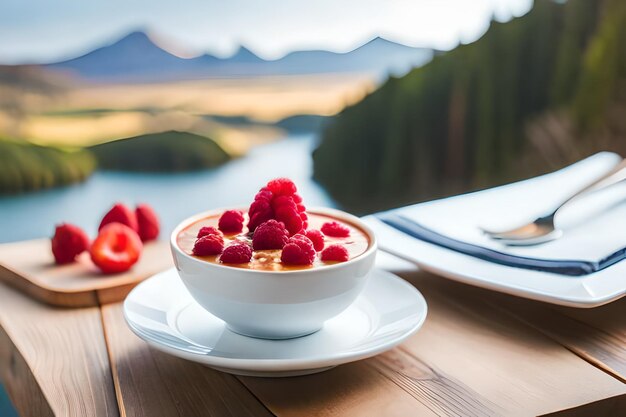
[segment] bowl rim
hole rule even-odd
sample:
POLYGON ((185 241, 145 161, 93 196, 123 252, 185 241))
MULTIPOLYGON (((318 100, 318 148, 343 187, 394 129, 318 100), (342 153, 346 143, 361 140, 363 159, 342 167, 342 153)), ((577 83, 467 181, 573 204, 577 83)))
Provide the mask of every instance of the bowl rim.
POLYGON ((307 208, 307 213, 324 215, 346 221, 355 225, 366 233, 369 239, 370 243, 365 252, 345 262, 341 262, 331 265, 316 268, 282 271, 260 270, 234 267, 217 263, 208 262, 197 258, 188 254, 179 247, 177 243, 177 236, 183 229, 203 218, 228 210, 241 210, 246 212, 248 208, 234 207, 223 207, 209 210, 190 216, 183 220, 175 227, 170 236, 170 247, 179 255, 196 263, 211 268, 246 274, 266 274, 271 275, 275 274, 306 275, 337 269, 344 268, 367 258, 377 251, 377 239, 372 229, 358 217, 346 212, 336 209, 324 207, 319 207, 307 208))

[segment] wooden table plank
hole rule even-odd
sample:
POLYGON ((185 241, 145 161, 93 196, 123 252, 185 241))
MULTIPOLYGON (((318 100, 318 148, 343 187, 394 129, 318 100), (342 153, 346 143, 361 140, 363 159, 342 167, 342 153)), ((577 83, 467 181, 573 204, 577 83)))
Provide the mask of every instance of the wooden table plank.
POLYGON ((496 413, 509 415, 522 414, 543 414, 577 406, 610 397, 620 395, 626 402, 626 386, 619 381, 583 360, 545 335, 512 316, 503 313, 474 295, 469 287, 425 273, 420 273, 406 277, 422 291, 428 302, 431 313, 423 329, 403 346, 406 350, 442 374, 451 376, 497 406, 496 413))
MULTIPOLYGON (((626 297, 603 306, 590 309, 573 308, 553 305, 495 292, 459 283, 444 280, 440 285, 443 291, 463 292, 466 296, 482 300, 505 314, 511 315, 540 331, 593 365, 602 369, 621 381, 626 383, 626 297)), ((409 277, 416 272, 408 272, 409 277)))
POLYGON ((375 368, 370 361, 362 361, 345 365, 321 373, 298 377, 278 378, 238 377, 273 413, 279 416, 292 416, 297 417, 322 416, 432 416, 436 414, 375 368))
POLYGON ((626 383, 626 300, 619 300, 609 305, 592 309, 576 309, 547 305, 540 303, 508 296, 500 296, 486 295, 485 300, 502 311, 514 316, 539 330, 595 366, 599 367, 621 381, 626 383))
POLYGON ((61 416, 119 416, 103 333, 99 308, 73 309, 53 308, 30 299, 12 288, 0 284, 0 331, 2 377, 11 398, 20 414, 26 416, 56 415, 61 416))
POLYGON ((329 415, 418 415, 429 413, 439 415, 534 415, 575 410, 582 405, 595 402, 597 409, 617 409, 626 403, 626 385, 588 363, 532 327, 472 296, 465 286, 424 273, 404 273, 405 277, 423 292, 429 304, 429 316, 422 330, 400 347, 375 358, 344 366, 317 375, 283 379, 240 378, 271 411, 282 416, 329 415), (404 392, 398 392, 394 385, 404 392))
POLYGON ((103 321, 120 409, 122 416, 179 416, 183 417, 204 416, 266 416, 272 414, 232 375, 219 372, 195 363, 168 355, 151 348, 131 332, 124 321, 121 304, 112 304, 102 307, 103 321))
POLYGON ((50 239, 37 239, 20 242, 0 244, 0 280, 18 289, 32 297, 53 305, 67 307, 89 307, 123 300, 133 287, 144 279, 173 265, 168 241, 151 242, 146 244, 139 262, 129 271, 106 276, 95 266, 86 252, 80 255, 76 262, 64 265, 56 265, 50 249, 50 239))

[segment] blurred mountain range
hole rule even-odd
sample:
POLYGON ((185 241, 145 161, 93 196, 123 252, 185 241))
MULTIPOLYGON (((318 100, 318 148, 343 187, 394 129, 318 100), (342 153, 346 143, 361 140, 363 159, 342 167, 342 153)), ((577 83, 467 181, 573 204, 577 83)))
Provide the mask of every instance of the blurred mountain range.
POLYGON ((251 76, 357 72, 371 74, 377 77, 384 77, 388 75, 402 75, 414 67, 422 65, 432 58, 434 52, 430 49, 406 46, 378 37, 349 52, 341 53, 319 50, 292 52, 277 60, 264 60, 243 46, 233 55, 227 58, 221 58, 207 54, 191 58, 182 58, 167 51, 154 42, 149 35, 141 31, 136 31, 109 45, 104 46, 75 58, 42 66, 48 69, 58 70, 92 81, 115 82, 154 82, 226 77, 247 77, 251 76))

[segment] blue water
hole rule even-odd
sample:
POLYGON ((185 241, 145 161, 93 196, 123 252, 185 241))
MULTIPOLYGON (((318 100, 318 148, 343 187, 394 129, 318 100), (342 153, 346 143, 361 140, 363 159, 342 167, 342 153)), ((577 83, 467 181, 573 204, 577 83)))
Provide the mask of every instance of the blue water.
POLYGON ((180 174, 151 174, 98 172, 84 183, 73 186, 28 194, 0 198, 0 243, 49 236, 53 234, 55 224, 63 222, 75 223, 83 228, 93 237, 101 217, 117 201, 131 205, 141 202, 150 203, 160 216, 162 224, 162 237, 167 236, 180 221, 197 212, 220 207, 240 205, 245 206, 249 205, 254 195, 269 179, 281 176, 290 177, 296 182, 307 206, 334 206, 333 202, 320 186, 311 180, 312 170, 311 152, 315 142, 315 135, 308 134, 288 137, 275 143, 254 148, 247 156, 234 160, 215 170, 180 174))
POLYGON ((6 392, 0 383, 0 416, 5 417, 18 417, 17 413, 14 409, 6 392))

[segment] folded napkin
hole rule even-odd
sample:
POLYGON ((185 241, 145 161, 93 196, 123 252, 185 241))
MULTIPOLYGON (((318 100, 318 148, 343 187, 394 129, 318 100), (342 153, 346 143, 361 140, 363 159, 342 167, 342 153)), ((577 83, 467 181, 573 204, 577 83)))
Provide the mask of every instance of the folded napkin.
MULTIPOLYGON (((426 242, 490 262, 513 267, 573 276, 582 276, 604 269, 626 258, 626 184, 618 184, 575 201, 559 211, 555 220, 557 227, 564 231, 563 237, 537 246, 520 247, 507 246, 486 236, 480 229, 507 230, 525 223, 550 212, 569 196, 611 169, 622 159, 617 154, 602 152, 556 172, 505 186, 388 211, 373 216, 388 226, 405 234, 426 242)), ((381 247, 393 250, 394 242, 381 241, 381 247)))

